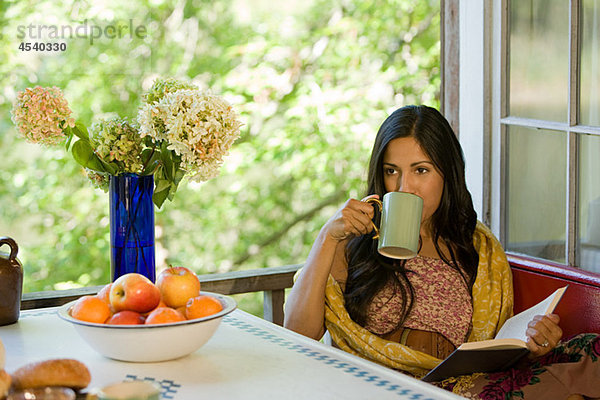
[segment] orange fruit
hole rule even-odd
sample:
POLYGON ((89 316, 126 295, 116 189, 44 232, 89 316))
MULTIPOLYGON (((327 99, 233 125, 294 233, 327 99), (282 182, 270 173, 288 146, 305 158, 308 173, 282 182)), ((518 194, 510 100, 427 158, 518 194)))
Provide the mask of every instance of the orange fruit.
POLYGON ((186 307, 185 305, 180 307, 174 308, 183 315, 186 316, 186 307))
POLYGON ((168 307, 161 298, 158 305, 153 309, 150 311, 146 313, 142 313, 143 316, 146 317, 153 311, 157 309, 158 308, 164 307, 168 307))
POLYGON ((196 297, 189 299, 186 305, 185 312, 187 319, 195 319, 204 317, 209 316, 221 311, 223 308, 219 300, 213 297, 205 295, 201 295, 196 297))
POLYGON ((111 315, 110 307, 106 302, 95 296, 87 295, 79 298, 75 303, 71 309, 71 316, 79 320, 96 323, 104 323, 111 315))
POLYGON ((161 324, 185 321, 185 316, 181 313, 173 308, 167 307, 159 307, 154 310, 148 315, 146 319, 145 324, 161 324))

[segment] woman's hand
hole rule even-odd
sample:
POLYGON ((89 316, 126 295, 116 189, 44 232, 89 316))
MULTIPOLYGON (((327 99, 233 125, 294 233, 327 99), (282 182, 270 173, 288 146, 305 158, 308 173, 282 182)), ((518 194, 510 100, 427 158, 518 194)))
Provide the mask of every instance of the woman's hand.
MULTIPOLYGON (((367 234, 373 230, 372 220, 374 213, 374 208, 372 204, 354 199, 349 199, 326 224, 327 234, 336 241, 341 241, 356 236, 367 234)), ((371 195, 364 198, 363 200, 370 198, 379 198, 379 195, 371 195)))
POLYGON ((528 338, 527 346, 530 351, 529 358, 536 358, 544 355, 550 352, 558 343, 562 337, 562 330, 558 325, 560 319, 557 314, 549 314, 545 316, 537 315, 529 322, 526 334, 528 338))

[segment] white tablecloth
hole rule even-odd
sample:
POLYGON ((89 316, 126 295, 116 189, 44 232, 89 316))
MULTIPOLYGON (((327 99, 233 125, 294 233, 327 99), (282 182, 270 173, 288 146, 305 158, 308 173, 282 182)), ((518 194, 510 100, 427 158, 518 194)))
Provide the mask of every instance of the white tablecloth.
POLYGON ((162 399, 344 399, 455 399, 459 397, 430 385, 302 336, 244 312, 237 310, 225 317, 217 331, 207 344, 191 355, 176 360, 158 363, 128 363, 108 359, 98 354, 83 341, 71 325, 58 317, 54 308, 23 311, 17 324, 0 327, 0 337, 7 350, 6 370, 10 372, 28 362, 52 358, 76 358, 87 365, 92 375, 91 389, 126 380, 149 380, 161 386, 162 399))

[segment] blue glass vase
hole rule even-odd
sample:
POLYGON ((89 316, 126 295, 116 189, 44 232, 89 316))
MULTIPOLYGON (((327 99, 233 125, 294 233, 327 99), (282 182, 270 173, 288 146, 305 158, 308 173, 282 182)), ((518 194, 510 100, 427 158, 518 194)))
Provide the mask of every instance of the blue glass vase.
POLYGON ((111 277, 112 281, 116 280, 119 276, 133 272, 141 274, 147 277, 153 282, 155 281, 155 262, 154 205, 152 199, 154 188, 154 175, 142 176, 132 173, 109 177, 110 229, 111 251, 111 277))

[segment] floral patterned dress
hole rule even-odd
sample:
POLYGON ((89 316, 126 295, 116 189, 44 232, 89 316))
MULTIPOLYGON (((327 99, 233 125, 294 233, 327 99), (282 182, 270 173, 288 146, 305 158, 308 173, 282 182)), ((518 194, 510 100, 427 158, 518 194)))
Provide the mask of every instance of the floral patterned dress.
POLYGON ((467 387, 455 388, 453 383, 439 384, 444 388, 471 399, 499 400, 510 399, 565 399, 572 394, 579 394, 591 399, 600 399, 600 335, 587 333, 577 335, 563 340, 549 353, 542 357, 532 360, 525 359, 520 365, 501 372, 475 375, 467 387))
MULTIPOLYGON (((452 379, 436 384, 466 398, 492 400, 519 399, 565 399, 571 394, 580 394, 590 398, 600 398, 600 334, 581 334, 561 341, 558 346, 545 356, 532 360, 524 359, 516 366, 505 371, 487 374, 479 373, 474 375, 458 384, 452 379)), ((438 259, 419 256, 408 261, 406 266, 408 278, 415 291, 415 303, 403 326, 408 328, 434 332, 449 340, 454 346, 458 346, 464 342, 468 336, 472 312, 471 297, 458 271, 438 259)), ((377 294, 369 308, 365 328, 382 337, 397 327, 399 320, 396 310, 400 307, 402 299, 391 281, 377 294)))
MULTIPOLYGON (((440 333, 456 347, 463 343, 469 331, 473 311, 471 297, 467 286, 459 272, 439 259, 420 256, 407 260, 405 268, 407 272, 407 277, 415 291, 414 304, 402 327, 413 329, 440 333)), ((400 316, 394 311, 401 308, 402 300, 397 288, 393 282, 388 282, 373 299, 367 312, 367 319, 365 328, 378 335, 384 335, 395 329, 400 321, 400 316)))

